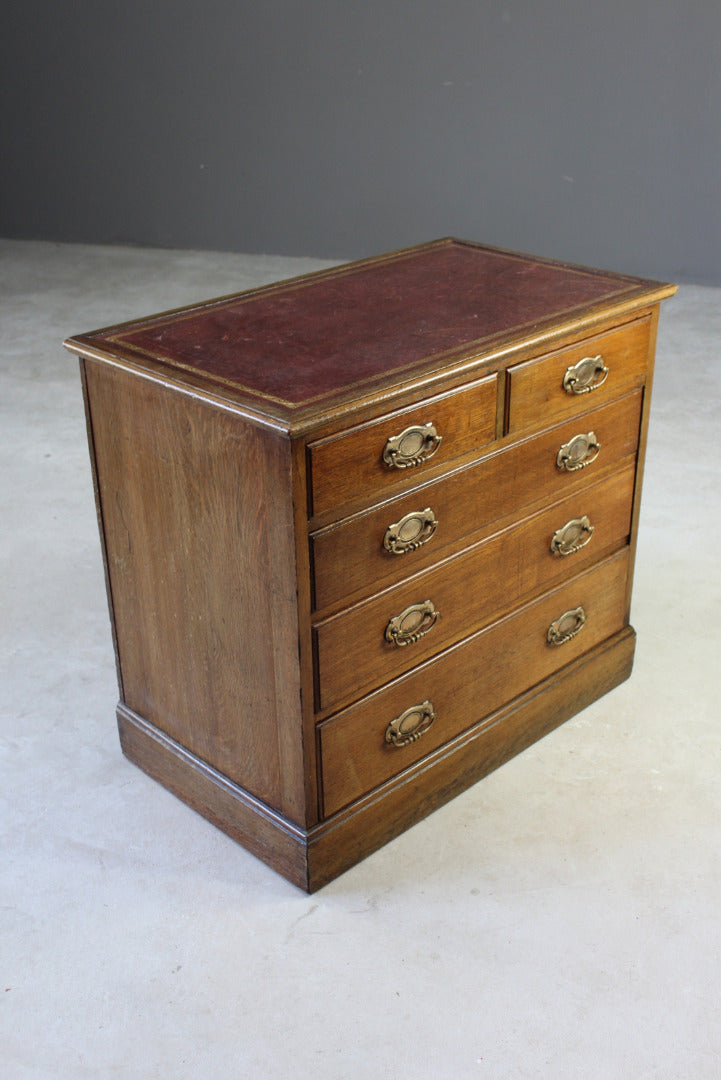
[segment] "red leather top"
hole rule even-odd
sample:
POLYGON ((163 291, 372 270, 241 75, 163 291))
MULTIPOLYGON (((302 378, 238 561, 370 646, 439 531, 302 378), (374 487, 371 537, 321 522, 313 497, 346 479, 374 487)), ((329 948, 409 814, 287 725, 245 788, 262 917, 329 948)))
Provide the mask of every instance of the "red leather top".
POLYGON ((441 354, 481 347, 512 330, 529 330, 619 294, 636 291, 640 281, 453 241, 442 241, 378 260, 344 266, 317 276, 209 303, 93 335, 94 344, 113 343, 131 351, 235 385, 256 396, 296 407, 401 371, 441 354))

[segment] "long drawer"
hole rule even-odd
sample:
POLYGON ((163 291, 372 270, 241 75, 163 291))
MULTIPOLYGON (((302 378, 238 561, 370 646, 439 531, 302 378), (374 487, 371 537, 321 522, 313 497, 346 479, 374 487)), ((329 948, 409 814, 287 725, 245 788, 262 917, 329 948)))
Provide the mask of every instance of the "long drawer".
POLYGON ((311 444, 308 449, 310 466, 312 514, 321 514, 371 494, 376 502, 385 490, 421 483, 424 470, 448 462, 461 455, 472 452, 492 442, 496 433, 497 377, 495 373, 461 389, 434 397, 311 444))
POLYGON ((628 549, 489 627, 318 726, 322 771, 323 810, 326 817, 400 772, 621 629, 625 625, 628 549))
POLYGON ((328 708, 394 677, 489 622, 528 597, 544 591, 624 544, 629 534, 635 473, 632 465, 530 517, 430 569, 316 626, 316 642, 320 708, 328 708))
POLYGON ((507 431, 513 433, 547 424, 549 415, 559 419, 578 415, 592 407, 607 403, 644 379, 647 365, 650 333, 650 319, 646 317, 604 334, 589 338, 578 344, 510 368, 507 401, 507 431))
POLYGON ((598 471, 614 465, 637 450, 642 392, 638 390, 581 418, 570 420, 541 434, 499 449, 477 463, 417 489, 412 494, 399 497, 310 536, 316 610, 320 610, 361 589, 372 592, 419 571, 439 560, 448 548, 511 512, 520 516, 523 509, 537 502, 555 500, 586 485, 598 471), (558 450, 579 435, 593 432, 601 446, 596 459, 587 467, 568 472, 557 467, 558 450), (400 555, 388 549, 388 532, 402 530, 404 521, 410 521, 410 541, 400 555))

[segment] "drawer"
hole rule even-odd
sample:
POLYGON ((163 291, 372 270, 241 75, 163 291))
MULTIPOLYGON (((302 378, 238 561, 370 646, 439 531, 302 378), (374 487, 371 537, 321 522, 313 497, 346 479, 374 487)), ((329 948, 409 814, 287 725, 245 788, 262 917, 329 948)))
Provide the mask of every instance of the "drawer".
POLYGON ((321 514, 354 500, 380 501, 385 491, 402 484, 407 486, 421 482, 423 471, 490 444, 496 437, 497 375, 493 375, 461 389, 432 398, 309 445, 309 452, 313 514, 321 514))
POLYGON ((535 427, 544 427, 567 416, 578 415, 617 397, 634 385, 644 382, 649 348, 650 318, 644 318, 612 331, 586 340, 574 346, 510 368, 507 402, 507 432, 512 433, 535 427))
POLYGON ((421 487, 410 495, 405 495, 311 535, 315 604, 317 611, 361 589, 369 593, 414 574, 436 562, 448 548, 504 517, 540 501, 556 500, 588 483, 599 470, 612 466, 637 451, 642 391, 637 391, 585 417, 583 425, 573 419, 542 434, 502 448, 481 461, 421 487), (597 459, 587 468, 561 472, 556 463, 559 449, 579 435, 594 432, 601 446, 597 459), (390 530, 408 518, 412 522, 422 545, 399 554, 388 550, 385 539, 390 530), (427 510, 436 524, 432 527, 420 523, 428 519, 427 510))
POLYGON ((326 708, 388 681, 486 624, 524 599, 545 591, 625 543, 629 534, 635 474, 632 465, 597 484, 588 487, 401 584, 316 626, 316 650, 321 708, 326 708))
POLYGON ((626 588, 628 549, 493 625, 423 666, 319 725, 324 814, 330 815, 398 773, 623 628, 626 617, 626 588), (578 632, 560 644, 548 644, 549 628, 566 615, 567 633, 578 632))

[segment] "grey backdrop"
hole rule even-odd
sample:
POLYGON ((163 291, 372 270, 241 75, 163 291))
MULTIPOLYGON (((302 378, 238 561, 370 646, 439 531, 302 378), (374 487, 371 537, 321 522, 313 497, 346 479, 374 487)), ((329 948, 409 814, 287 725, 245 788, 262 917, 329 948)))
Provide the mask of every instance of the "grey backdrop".
POLYGON ((355 257, 449 234, 650 276, 721 284, 721 0, 508 0, 266 1, 190 0, 20 0, 5 4, 0 18, 1 142, 0 234, 4 236, 342 257, 355 257))

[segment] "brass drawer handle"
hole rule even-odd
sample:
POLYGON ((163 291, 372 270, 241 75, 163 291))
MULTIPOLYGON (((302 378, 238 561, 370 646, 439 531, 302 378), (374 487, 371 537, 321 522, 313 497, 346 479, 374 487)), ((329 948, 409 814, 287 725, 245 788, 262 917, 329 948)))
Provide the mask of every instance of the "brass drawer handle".
POLYGON ((588 393, 597 389, 605 382, 608 376, 609 370, 604 363, 601 354, 594 357, 584 357, 574 365, 568 368, 563 379, 563 387, 566 393, 578 395, 588 393))
POLYGON ((385 640, 399 647, 404 647, 416 642, 430 631, 435 624, 439 616, 439 612, 435 610, 433 601, 427 600, 420 604, 415 604, 408 607, 398 615, 391 618, 388 623, 385 632, 385 640))
POLYGON ((586 622, 586 616, 584 608, 580 606, 565 612, 550 624, 547 633, 547 640, 550 645, 560 646, 573 639, 581 630, 586 622))
POLYGON ((414 511, 405 515, 397 522, 390 525, 386 531, 383 542, 384 549, 392 554, 400 555, 417 549, 427 543, 435 533, 438 522, 433 512, 429 507, 421 511, 414 511))
POLYGON ((578 434, 567 443, 561 446, 558 452, 556 462, 558 468, 564 471, 571 472, 584 468, 595 460, 601 448, 601 444, 597 440, 594 431, 586 434, 578 434))
POLYGON ((593 535, 594 529, 586 515, 582 517, 570 520, 561 528, 554 533, 550 547, 551 552, 560 556, 568 556, 580 550, 589 542, 593 535))
POLYGON ((434 455, 442 440, 431 422, 424 425, 416 425, 408 427, 397 436, 390 437, 387 441, 382 454, 383 460, 389 467, 403 469, 416 466, 426 461, 434 455))
POLYGON ((385 742, 397 748, 407 746, 418 739, 427 732, 435 720, 435 711, 431 702, 427 700, 421 704, 409 707, 403 713, 388 724, 385 734, 385 742))

